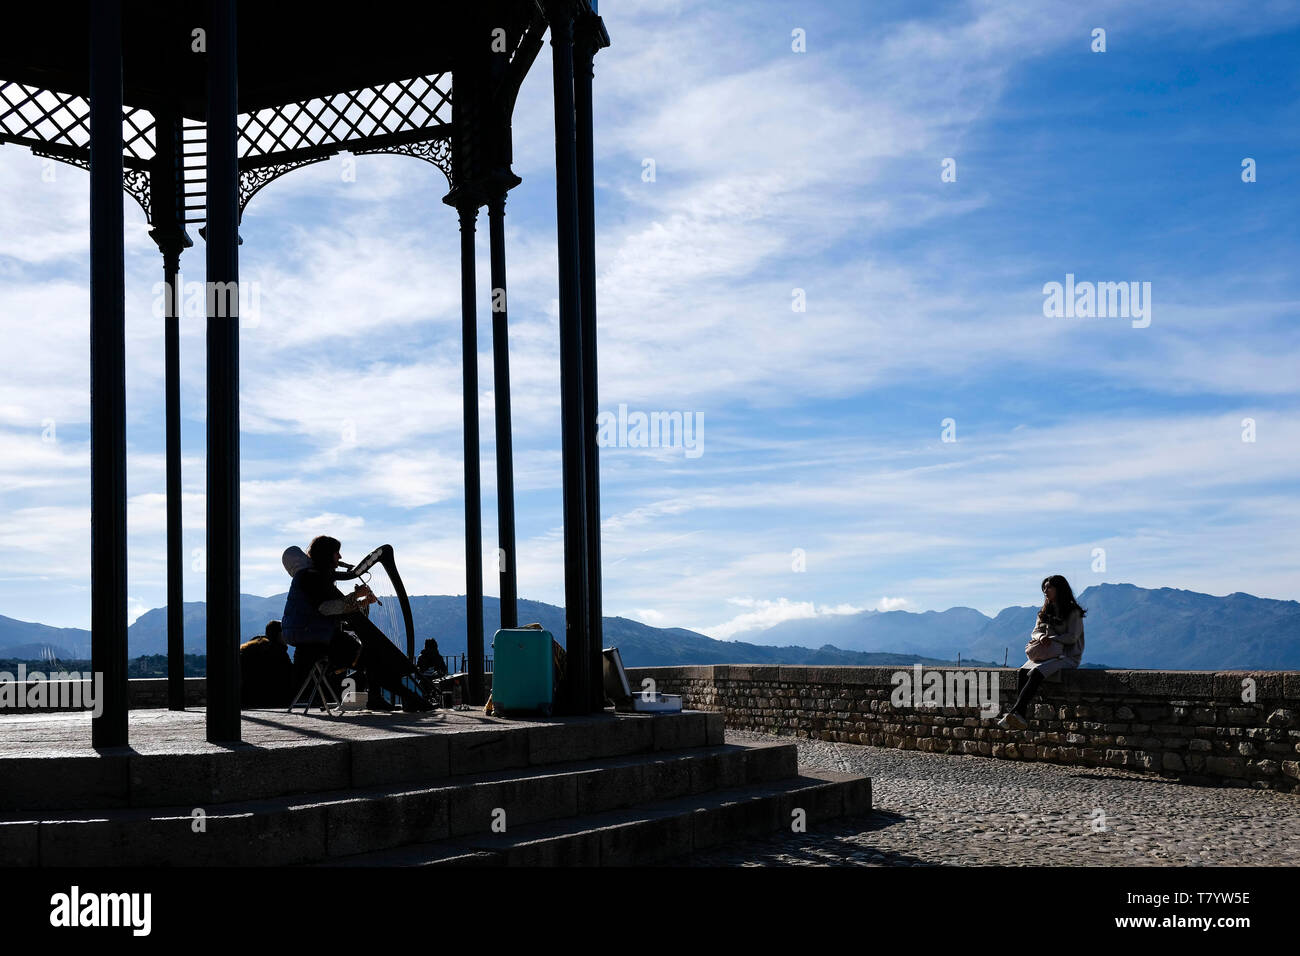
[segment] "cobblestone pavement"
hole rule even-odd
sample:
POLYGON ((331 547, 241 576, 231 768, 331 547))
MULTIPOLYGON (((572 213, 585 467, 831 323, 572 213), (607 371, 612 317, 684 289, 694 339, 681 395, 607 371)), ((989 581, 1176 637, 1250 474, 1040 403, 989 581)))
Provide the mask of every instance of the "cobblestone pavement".
MULTIPOLYGON (((1258 790, 1196 786, 1124 771, 929 753, 779 737, 798 744, 800 766, 860 773, 872 777, 874 814, 810 826, 810 832, 750 840, 692 856, 674 865, 717 866, 829 865, 834 866, 1029 865, 1300 865, 1300 795, 1258 790)), ((726 741, 771 740, 766 734, 727 730, 726 741)))

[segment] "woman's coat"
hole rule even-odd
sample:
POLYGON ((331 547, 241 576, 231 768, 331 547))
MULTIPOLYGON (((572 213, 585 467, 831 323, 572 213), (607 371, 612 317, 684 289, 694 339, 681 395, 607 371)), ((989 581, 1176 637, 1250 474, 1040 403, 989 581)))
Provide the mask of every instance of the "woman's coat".
POLYGON ((1062 656, 1041 662, 1026 662, 1021 668, 1027 670, 1038 669, 1045 679, 1058 680, 1061 671, 1079 667, 1084 648, 1084 632, 1081 612, 1076 607, 1063 624, 1051 625, 1040 610, 1032 637, 1051 637, 1064 645, 1064 652, 1062 656))

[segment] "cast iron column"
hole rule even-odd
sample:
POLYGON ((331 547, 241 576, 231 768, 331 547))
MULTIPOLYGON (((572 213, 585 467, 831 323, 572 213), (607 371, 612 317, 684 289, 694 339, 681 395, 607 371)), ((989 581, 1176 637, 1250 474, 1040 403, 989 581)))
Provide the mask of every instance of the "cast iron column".
POLYGON ((103 711, 92 722, 92 746, 99 748, 128 744, 127 624, 126 455, 124 313, 123 150, 122 18, 120 0, 101 0, 90 5, 89 74, 90 218, 91 566, 92 671, 102 676, 103 711))
POLYGON ((580 243, 582 389, 587 579, 589 608, 588 623, 591 658, 591 703, 594 711, 604 709, 601 537, 601 521, 599 487, 597 350, 596 279, 594 256, 594 175, 592 82, 594 56, 604 31, 599 17, 591 16, 583 18, 575 38, 575 84, 578 215, 580 243))
POLYGON ((160 112, 155 115, 155 154, 150 177, 150 191, 153 228, 150 232, 164 258, 165 332, 165 440, 168 708, 181 711, 185 706, 184 676, 183 565, 182 552, 179 360, 179 314, 184 291, 178 287, 180 254, 193 244, 185 232, 181 145, 181 123, 178 117, 160 112))
POLYGON ((557 240, 558 246, 564 544, 567 713, 584 714, 591 711, 591 645, 589 633, 590 606, 587 579, 583 442, 585 427, 582 402, 581 301, 573 69, 573 15, 570 3, 557 0, 547 5, 552 47, 557 196, 557 240))
POLYGON ((494 370, 496 466, 498 501, 498 545, 503 559, 500 565, 500 627, 505 628, 518 627, 517 602, 517 563, 515 549, 515 527, 508 339, 508 320, 504 233, 505 193, 503 189, 489 201, 490 246, 492 298, 492 325, 494 370))
POLYGON ((179 364, 179 304, 182 300, 182 290, 178 289, 181 246, 177 244, 163 250, 167 304, 165 320, 165 444, 167 602, 168 705, 171 710, 183 710, 185 706, 184 660, 183 559, 181 501, 180 401, 179 364))
POLYGON ((239 474, 238 209, 236 0, 210 0, 211 20, 208 45, 206 278, 208 283, 207 348, 207 592, 207 739, 211 742, 229 742, 241 739, 238 651, 240 634, 239 593, 240 529, 239 474))
POLYGON ((475 266, 475 231, 478 208, 474 201, 467 199, 459 203, 461 272, 464 443, 467 648, 469 659, 469 704, 475 706, 484 704, 484 659, 482 558, 478 396, 475 266))

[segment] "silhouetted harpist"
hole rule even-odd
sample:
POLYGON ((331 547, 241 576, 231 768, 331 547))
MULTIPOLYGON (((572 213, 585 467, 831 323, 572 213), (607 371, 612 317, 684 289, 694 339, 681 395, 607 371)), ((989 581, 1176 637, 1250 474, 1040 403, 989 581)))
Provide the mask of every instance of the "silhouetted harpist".
POLYGON ((1019 670, 1019 694, 1011 710, 998 721, 998 726, 1010 730, 1024 730, 1028 727, 1027 708, 1044 680, 1079 666, 1084 648, 1083 618, 1087 611, 1077 603, 1066 577, 1053 575, 1044 579, 1040 586, 1045 598, 1026 649, 1027 662, 1019 670))
POLYGON ((328 655, 332 669, 358 668, 365 672, 368 690, 368 707, 372 709, 392 709, 380 691, 385 690, 401 701, 405 710, 429 710, 431 706, 423 696, 403 683, 402 678, 412 670, 408 661, 364 613, 365 608, 378 600, 367 585, 359 583, 345 596, 336 586, 335 581, 350 576, 350 567, 342 563, 340 540, 328 536, 317 536, 306 551, 310 564, 293 572, 293 580, 287 596, 282 625, 284 641, 295 648, 293 686, 300 686, 310 668, 322 657, 328 655), (349 571, 338 572, 340 565, 349 571))

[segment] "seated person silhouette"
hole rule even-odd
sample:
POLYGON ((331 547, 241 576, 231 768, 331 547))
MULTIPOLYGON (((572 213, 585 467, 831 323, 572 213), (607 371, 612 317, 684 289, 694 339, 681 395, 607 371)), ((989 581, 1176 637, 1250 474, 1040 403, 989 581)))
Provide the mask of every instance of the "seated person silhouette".
POLYGON ((416 670, 421 674, 433 680, 438 680, 447 676, 448 669, 435 639, 429 638, 425 642, 416 662, 416 670))
POLYGON ((264 635, 260 635, 241 645, 239 651, 241 679, 241 705, 243 709, 285 707, 294 689, 291 685, 292 663, 282 635, 281 622, 274 620, 267 623, 264 635))
POLYGON ((371 709, 393 709, 380 692, 382 687, 401 700, 406 710, 428 710, 432 705, 402 684, 401 676, 389 662, 401 655, 391 643, 365 616, 364 608, 378 600, 367 585, 359 584, 346 596, 336 588, 337 569, 342 562, 340 541, 330 536, 317 536, 306 551, 310 563, 295 572, 287 598, 282 626, 285 642, 296 648, 294 662, 294 687, 300 686, 310 668, 323 656, 328 656, 332 669, 341 670, 350 667, 364 669, 369 692, 367 706, 371 709))

